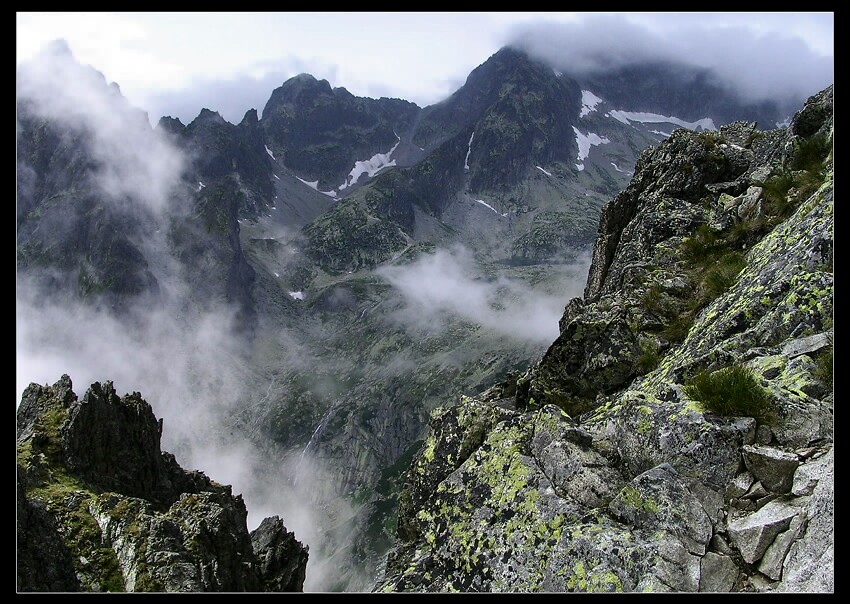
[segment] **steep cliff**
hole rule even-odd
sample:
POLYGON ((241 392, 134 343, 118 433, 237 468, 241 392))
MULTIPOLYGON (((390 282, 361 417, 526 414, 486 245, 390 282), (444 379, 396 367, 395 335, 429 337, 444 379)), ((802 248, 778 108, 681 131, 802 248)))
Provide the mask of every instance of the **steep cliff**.
POLYGON ((17 590, 22 591, 149 591, 176 592, 215 591, 302 591, 308 552, 278 517, 266 518, 254 532, 247 532, 247 511, 241 496, 232 494, 231 487, 216 483, 200 472, 183 470, 172 455, 159 449, 162 424, 138 392, 119 398, 110 382, 93 384, 80 401, 73 392, 70 378, 65 374, 52 387, 31 384, 24 393, 17 414, 17 590))
POLYGON ((603 209, 585 296, 569 301, 560 324, 561 335, 525 375, 432 412, 429 435, 412 464, 399 504, 398 546, 389 554, 378 591, 830 591, 834 590, 832 325, 833 319, 833 95, 831 87, 810 98, 787 129, 759 132, 752 123, 734 122, 715 134, 676 130, 668 140, 642 153, 629 186, 603 209))

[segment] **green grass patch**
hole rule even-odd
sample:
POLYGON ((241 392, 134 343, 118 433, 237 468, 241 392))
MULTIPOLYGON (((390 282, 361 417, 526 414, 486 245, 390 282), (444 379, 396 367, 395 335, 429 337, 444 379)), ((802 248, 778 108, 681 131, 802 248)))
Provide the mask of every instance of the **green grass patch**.
POLYGON ((700 301, 706 303, 716 298, 729 289, 735 282, 739 273, 746 265, 743 255, 739 252, 732 250, 724 253, 711 265, 705 268, 702 280, 703 287, 701 292, 703 299, 700 301))
POLYGON ((728 245, 722 237, 720 232, 713 229, 707 224, 701 224, 694 232, 692 236, 684 240, 681 245, 681 250, 685 261, 693 265, 699 265, 706 264, 712 261, 726 250, 728 245))
POLYGON ((770 177, 761 183, 765 204, 765 211, 773 225, 789 217, 800 203, 805 200, 823 184, 826 176, 825 171, 827 160, 832 150, 830 140, 824 135, 817 135, 804 140, 798 144, 791 161, 781 172, 770 177))
POLYGON ((638 374, 643 375, 649 373, 657 367, 660 361, 659 344, 654 340, 647 340, 640 345, 641 352, 634 361, 634 369, 638 374))
POLYGON ((662 337, 672 343, 678 343, 684 341, 693 323, 693 314, 689 312, 674 315, 667 325, 659 334, 662 337))
POLYGON ((707 411, 722 416, 751 416, 761 423, 771 423, 774 419, 769 397, 749 369, 736 364, 713 372, 701 371, 683 387, 688 397, 701 402, 707 411))
POLYGON ((663 290, 659 285, 653 284, 645 292, 642 299, 642 305, 645 310, 659 315, 665 311, 665 307, 662 296, 663 290))
POLYGON ((815 353, 813 360, 815 361, 815 369, 813 373, 814 377, 825 386, 831 389, 833 388, 834 369, 833 354, 833 346, 829 346, 815 353))
POLYGON ((825 134, 819 134, 805 139, 800 142, 794 154, 791 164, 791 170, 801 170, 812 173, 821 172, 832 149, 831 143, 825 134))

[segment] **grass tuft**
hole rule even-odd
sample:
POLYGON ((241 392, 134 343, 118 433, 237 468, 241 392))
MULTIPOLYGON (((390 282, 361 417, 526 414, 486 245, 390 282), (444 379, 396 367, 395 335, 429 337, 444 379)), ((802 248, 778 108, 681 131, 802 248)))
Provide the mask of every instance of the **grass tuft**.
POLYGON ((683 387, 688 397, 701 402, 707 411, 723 416, 751 416, 761 423, 770 423, 774 420, 769 397, 750 370, 737 364, 712 372, 701 371, 683 387))

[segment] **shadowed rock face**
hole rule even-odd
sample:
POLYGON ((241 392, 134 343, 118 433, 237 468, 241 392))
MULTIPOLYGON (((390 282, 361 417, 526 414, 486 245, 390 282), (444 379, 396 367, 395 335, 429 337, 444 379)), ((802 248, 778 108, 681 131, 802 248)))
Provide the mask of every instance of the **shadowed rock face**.
POLYGON ((831 250, 833 238, 832 88, 811 97, 788 129, 756 135, 752 124, 734 123, 711 135, 680 131, 641 156, 631 185, 604 209, 585 297, 569 302, 560 324, 561 335, 529 371, 475 397, 433 411, 429 434, 412 464, 400 499, 397 546, 390 552, 377 591, 833 591, 834 584, 832 383, 821 368, 831 356, 833 303, 831 250), (714 374, 732 365, 744 366, 769 400, 771 415, 721 412, 689 386, 698 371, 714 374), (707 277, 733 254, 735 272, 713 291, 707 277), (687 320, 674 335, 672 318, 687 320), (699 265, 696 250, 711 259, 699 265), (655 356, 649 364, 641 356, 649 350, 655 356))
POLYGON ((303 589, 308 552, 296 539, 294 533, 287 531, 279 516, 265 518, 258 528, 251 532, 252 545, 258 560, 257 569, 263 591, 299 591, 303 589))
POLYGON ((118 397, 111 382, 92 384, 81 400, 74 394, 70 378, 66 374, 51 387, 30 384, 17 411, 18 533, 18 591, 302 591, 308 552, 278 517, 268 518, 250 535, 247 529, 247 511, 241 495, 233 495, 229 486, 218 484, 200 472, 183 470, 171 455, 160 450, 161 423, 138 392, 118 397))
POLYGON ((319 189, 325 191, 335 189, 345 182, 356 160, 367 160, 378 153, 387 153, 399 140, 397 135, 407 131, 420 110, 417 105, 400 99, 356 97, 343 88, 332 89, 327 80, 317 80, 309 74, 302 74, 288 80, 273 92, 262 113, 261 125, 270 146, 281 155, 286 166, 306 181, 318 181, 319 189))

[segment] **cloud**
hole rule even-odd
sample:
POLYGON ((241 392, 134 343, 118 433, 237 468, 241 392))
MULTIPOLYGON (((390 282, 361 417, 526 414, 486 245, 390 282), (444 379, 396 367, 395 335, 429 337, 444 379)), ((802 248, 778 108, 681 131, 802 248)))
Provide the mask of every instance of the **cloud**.
MULTIPOLYGON (((52 166, 48 180, 64 170, 91 170, 100 197, 128 216, 139 206, 155 210, 160 230, 141 231, 142 241, 137 241, 163 292, 158 300, 134 300, 118 315, 101 306, 96 308, 66 291, 47 298, 35 284, 34 267, 16 276, 16 403, 29 383, 52 384, 63 374, 71 376, 78 397, 95 381, 112 381, 119 395, 137 390, 150 403, 156 416, 163 419, 162 445, 187 470, 199 469, 218 482, 232 485, 234 493, 242 493, 249 512, 249 529, 257 526, 265 515, 279 515, 297 538, 311 546, 307 586, 323 585, 335 565, 325 562, 331 556, 344 557, 335 547, 338 533, 330 529, 326 512, 310 499, 311 479, 292 486, 293 468, 278 450, 261 442, 258 430, 269 407, 270 377, 264 368, 252 363, 253 344, 234 330, 237 312, 230 304, 197 300, 183 276, 184 267, 170 254, 165 238, 169 218, 193 205, 185 187, 178 186, 187 159, 149 124, 144 113, 135 109, 97 72, 76 62, 65 45, 58 42, 18 70, 18 97, 37 118, 50 121, 57 131, 72 131, 94 161, 72 166, 52 166)), ((278 329, 268 338, 281 353, 269 362, 289 368, 310 358, 292 333, 278 329)), ((18 158, 18 202, 33 194, 39 175, 18 158)), ((330 493, 326 505, 347 514, 346 503, 330 493)), ((321 472, 308 454, 302 462, 316 469, 303 475, 310 479, 321 472)), ((68 196, 63 211, 74 212, 76 196, 68 196)), ((54 234, 58 232, 43 222, 37 226, 54 234)))
POLYGON ((171 190, 179 181, 183 168, 183 158, 159 133, 151 129, 145 113, 129 104, 115 84, 108 86, 102 74, 91 67, 81 65, 74 58, 65 42, 60 40, 46 46, 42 52, 19 67, 17 75, 17 98, 27 102, 29 111, 37 116, 89 137, 89 150, 100 165, 95 175, 104 198, 115 200, 130 198, 156 211, 162 210, 169 197, 171 190))
MULTIPOLYGON (((718 77, 748 100, 756 101, 776 98, 802 100, 834 82, 834 57, 814 49, 799 32, 785 31, 771 20, 771 28, 761 27, 758 14, 744 26, 741 19, 733 22, 714 18, 710 15, 685 15, 644 16, 641 22, 618 15, 590 15, 576 23, 533 22, 515 25, 507 36, 508 44, 522 49, 566 73, 580 74, 654 61, 671 61, 711 69, 718 77)), ((823 26, 833 20, 831 14, 825 14, 813 24, 823 26)))
POLYGON ((534 290, 524 282, 503 277, 493 280, 484 280, 469 251, 462 247, 456 247, 450 250, 441 249, 432 255, 425 256, 409 265, 384 267, 377 272, 402 293, 408 308, 399 319, 420 329, 439 329, 445 314, 462 319, 521 341, 549 345, 559 334, 558 320, 562 317, 565 301, 582 294, 589 265, 589 257, 583 257, 568 271, 556 294, 547 294, 534 290))
MULTIPOLYGON (((80 397, 94 381, 112 381, 119 395, 138 390, 163 422, 162 449, 174 454, 184 470, 201 470, 218 483, 233 485, 233 492, 242 495, 246 503, 249 531, 257 527, 265 516, 279 515, 298 540, 310 547, 305 590, 324 591, 336 586, 335 565, 348 554, 340 550, 352 527, 334 525, 334 519, 355 514, 346 500, 324 491, 321 507, 314 498, 323 467, 309 452, 301 458, 265 449, 248 436, 252 417, 262 417, 266 411, 265 388, 251 388, 259 380, 245 360, 243 343, 232 336, 233 313, 226 305, 196 316, 179 315, 172 309, 135 307, 128 316, 118 318, 78 303, 56 304, 50 301, 36 300, 25 279, 19 278, 16 299, 16 382, 17 402, 28 383, 52 384, 63 374, 69 374, 80 397), (293 485, 296 468, 302 480, 293 485)), ((300 356, 298 348, 291 348, 292 359, 300 356)))

